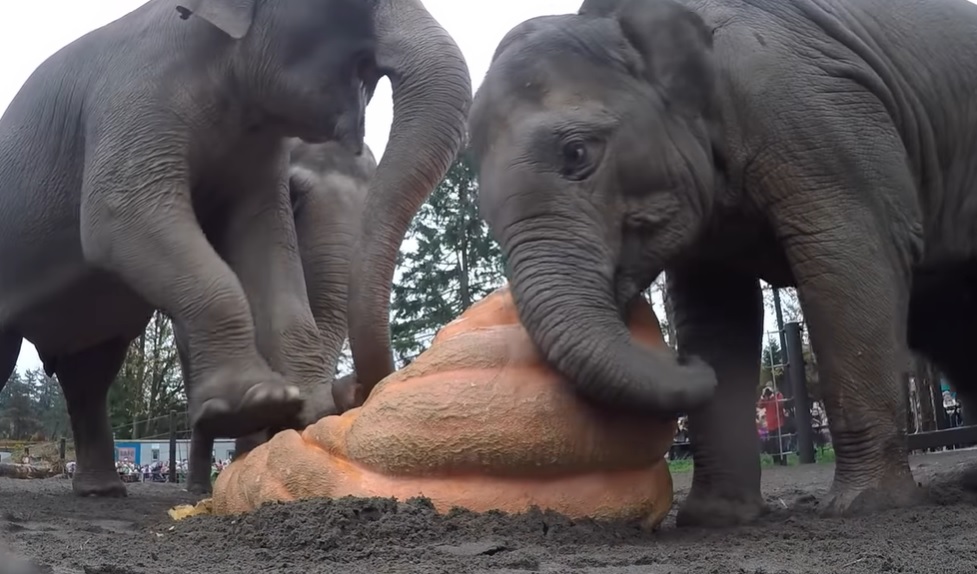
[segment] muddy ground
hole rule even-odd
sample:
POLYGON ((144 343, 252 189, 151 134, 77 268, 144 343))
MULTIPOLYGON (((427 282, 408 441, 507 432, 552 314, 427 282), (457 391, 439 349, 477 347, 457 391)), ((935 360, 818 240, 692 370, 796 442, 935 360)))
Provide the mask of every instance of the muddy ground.
MULTIPOLYGON (((824 519, 814 514, 812 499, 826 491, 834 469, 827 464, 765 470, 762 490, 776 511, 760 525, 725 532, 675 528, 674 510, 658 533, 645 533, 626 525, 574 524, 562 518, 539 513, 514 517, 462 514, 439 518, 423 503, 396 504, 385 500, 328 502, 316 501, 266 507, 242 519, 195 517, 175 524, 166 516, 167 508, 196 499, 174 485, 132 484, 128 499, 111 501, 73 498, 68 480, 0 480, 0 534, 7 545, 41 565, 37 572, 63 574, 186 574, 315 573, 522 573, 526 572, 616 574, 744 573, 749 574, 837 573, 852 574, 888 572, 939 574, 977 571, 977 497, 957 490, 954 479, 963 464, 977 460, 977 451, 968 450, 917 456, 911 460, 916 479, 930 488, 932 502, 920 507, 855 519, 824 519)), ((691 473, 675 474, 677 501, 687 494, 691 473)), ((0 556, 0 573, 10 572, 11 561, 0 556)))

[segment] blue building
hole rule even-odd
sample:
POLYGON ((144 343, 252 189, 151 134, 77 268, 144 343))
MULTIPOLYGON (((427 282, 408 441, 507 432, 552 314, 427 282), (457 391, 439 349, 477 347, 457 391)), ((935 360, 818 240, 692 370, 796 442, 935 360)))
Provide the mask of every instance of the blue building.
MULTIPOLYGON (((141 466, 146 465, 151 465, 157 462, 169 462, 169 440, 115 440, 115 460, 132 462, 141 466)), ((221 460, 228 460, 232 458, 234 453, 234 440, 228 439, 214 441, 212 457, 221 460)), ((181 461, 189 459, 189 439, 177 440, 177 460, 181 461)))

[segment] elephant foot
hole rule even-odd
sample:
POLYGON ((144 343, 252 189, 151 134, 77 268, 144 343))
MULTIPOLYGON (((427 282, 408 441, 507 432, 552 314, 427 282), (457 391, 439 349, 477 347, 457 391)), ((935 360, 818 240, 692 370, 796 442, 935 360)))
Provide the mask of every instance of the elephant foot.
POLYGON ((718 492, 693 489, 679 509, 676 518, 676 526, 682 527, 727 528, 752 523, 769 511, 767 507, 759 493, 751 494, 724 495, 718 492))
POLYGON ((194 477, 188 477, 187 487, 186 489, 189 493, 197 495, 209 495, 212 491, 212 486, 210 476, 207 476, 202 478, 194 477))
POLYGON ((297 386, 286 384, 281 376, 265 368, 262 372, 242 374, 238 372, 231 376, 220 374, 201 384, 197 396, 199 406, 191 422, 195 431, 214 437, 241 437, 270 428, 301 428, 300 414, 303 410, 304 400, 297 386))
POLYGON ((868 483, 860 483, 856 486, 848 482, 840 483, 836 480, 830 491, 819 505, 818 511, 823 516, 838 517, 870 514, 888 509, 909 507, 926 502, 926 490, 916 483, 910 471, 907 467, 905 470, 894 471, 878 479, 868 483))
POLYGON ((121 498, 127 497, 127 488, 116 471, 101 473, 94 473, 76 472, 72 481, 72 489, 75 496, 84 497, 121 498))

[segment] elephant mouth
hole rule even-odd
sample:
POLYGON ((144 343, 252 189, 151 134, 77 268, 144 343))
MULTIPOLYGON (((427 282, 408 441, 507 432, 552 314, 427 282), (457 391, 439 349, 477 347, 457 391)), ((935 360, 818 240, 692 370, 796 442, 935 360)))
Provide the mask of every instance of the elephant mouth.
POLYGON ((643 273, 639 275, 619 267, 615 272, 614 281, 614 286, 615 304, 622 317, 626 317, 629 309, 634 300, 650 287, 655 278, 660 273, 643 273))
POLYGON ((617 273, 614 282, 615 301, 616 307, 623 318, 632 301, 641 294, 642 291, 647 288, 647 285, 643 287, 638 283, 634 277, 625 274, 617 273))

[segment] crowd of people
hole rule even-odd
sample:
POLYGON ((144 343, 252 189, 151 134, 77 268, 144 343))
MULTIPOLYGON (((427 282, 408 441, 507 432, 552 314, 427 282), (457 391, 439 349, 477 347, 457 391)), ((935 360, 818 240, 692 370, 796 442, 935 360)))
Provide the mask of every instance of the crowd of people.
MULTIPOLYGON (((139 465, 128 459, 122 459, 115 462, 117 471, 124 482, 168 482, 170 466, 168 461, 158 461, 148 464, 139 465)), ((177 482, 185 482, 188 466, 188 461, 184 459, 176 462, 177 482)), ((212 462, 212 476, 216 477, 231 461, 215 459, 212 462)), ((66 464, 66 471, 69 477, 73 477, 77 462, 71 461, 66 464)))

